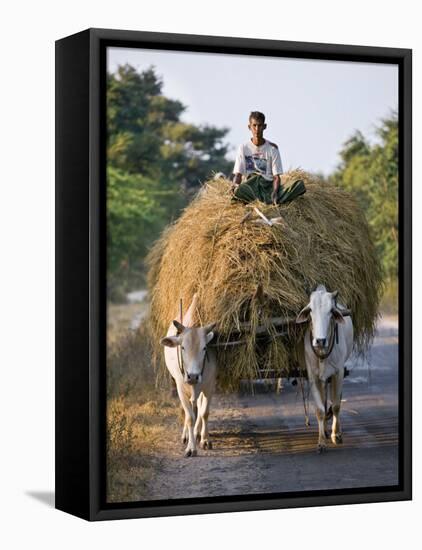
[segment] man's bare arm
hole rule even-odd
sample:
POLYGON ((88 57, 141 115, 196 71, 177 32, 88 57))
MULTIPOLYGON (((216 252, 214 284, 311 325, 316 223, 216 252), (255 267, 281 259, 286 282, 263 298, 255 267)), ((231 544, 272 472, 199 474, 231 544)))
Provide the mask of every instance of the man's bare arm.
POLYGON ((240 184, 242 179, 242 174, 238 173, 235 173, 233 179, 233 184, 236 185, 236 186, 240 184))
POLYGON ((273 191, 271 197, 273 204, 277 204, 277 198, 278 192, 280 185, 280 177, 279 175, 275 175, 273 178, 273 191))

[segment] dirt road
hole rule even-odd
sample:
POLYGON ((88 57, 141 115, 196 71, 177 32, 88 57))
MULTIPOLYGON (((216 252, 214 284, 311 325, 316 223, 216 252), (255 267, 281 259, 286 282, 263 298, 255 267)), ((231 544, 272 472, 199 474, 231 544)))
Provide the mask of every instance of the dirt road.
POLYGON ((302 396, 299 385, 295 386, 286 381, 279 395, 274 391, 252 395, 218 395, 214 400, 210 416, 210 432, 213 443, 213 451, 199 451, 197 458, 184 458, 180 434, 173 429, 168 436, 168 454, 157 457, 156 475, 150 481, 146 492, 150 500, 246 494, 392 485, 398 483, 398 335, 396 318, 386 318, 380 325, 367 362, 354 358, 347 365, 351 372, 344 385, 342 408, 344 444, 336 447, 330 444, 326 454, 316 454, 317 428, 311 401, 311 426, 305 427, 302 396))

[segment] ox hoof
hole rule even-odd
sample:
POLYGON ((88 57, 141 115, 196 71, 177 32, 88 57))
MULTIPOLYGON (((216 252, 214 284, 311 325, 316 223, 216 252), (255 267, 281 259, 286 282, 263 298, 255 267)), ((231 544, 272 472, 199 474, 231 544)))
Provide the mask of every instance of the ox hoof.
POLYGON ((185 457, 193 457, 197 456, 197 450, 187 449, 184 454, 185 457))
POLYGON ((317 453, 320 454, 324 453, 326 450, 326 445, 321 445, 320 443, 317 447, 317 453))
POLYGON ((342 444, 343 442, 343 437, 341 433, 337 433, 339 434, 332 434, 331 439, 333 444, 335 445, 342 444))
POLYGON ((207 449, 210 450, 212 449, 212 445, 211 441, 207 440, 205 440, 200 444, 202 449, 207 450, 207 449))

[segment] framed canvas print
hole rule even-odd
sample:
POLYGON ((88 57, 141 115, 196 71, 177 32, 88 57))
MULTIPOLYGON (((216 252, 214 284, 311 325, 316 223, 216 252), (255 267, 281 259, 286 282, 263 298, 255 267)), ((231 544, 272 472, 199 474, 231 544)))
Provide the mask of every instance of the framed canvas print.
POLYGON ((91 29, 56 41, 56 508, 89 520, 97 520, 411 499, 411 50, 97 29, 91 29))

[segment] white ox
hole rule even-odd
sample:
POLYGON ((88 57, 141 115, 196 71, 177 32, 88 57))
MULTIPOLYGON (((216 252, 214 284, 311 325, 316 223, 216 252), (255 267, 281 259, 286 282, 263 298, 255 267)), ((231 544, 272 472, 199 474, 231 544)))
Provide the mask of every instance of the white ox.
POLYGON ((183 317, 182 323, 176 320, 172 321, 167 332, 167 336, 161 339, 161 344, 165 345, 165 363, 176 384, 178 394, 185 414, 185 418, 181 441, 186 444, 185 457, 197 456, 197 440, 200 440, 200 447, 206 449, 211 449, 212 445, 208 433, 208 418, 211 399, 215 390, 217 366, 215 350, 206 347, 214 336, 213 329, 215 324, 202 327, 193 327, 193 320, 196 307, 197 295, 195 294, 188 310, 183 317))
POLYGON ((339 417, 341 402, 345 363, 352 351, 353 345, 353 327, 351 317, 344 317, 336 303, 337 291, 329 293, 323 285, 319 285, 315 291, 311 293, 309 303, 299 314, 295 322, 299 323, 310 322, 304 336, 304 347, 305 361, 312 394, 315 401, 319 432, 317 452, 325 451, 327 438, 326 423, 332 414, 333 418, 331 436, 331 441, 335 444, 342 443, 342 435, 339 417), (327 409, 328 378, 330 380, 332 405, 327 409))

